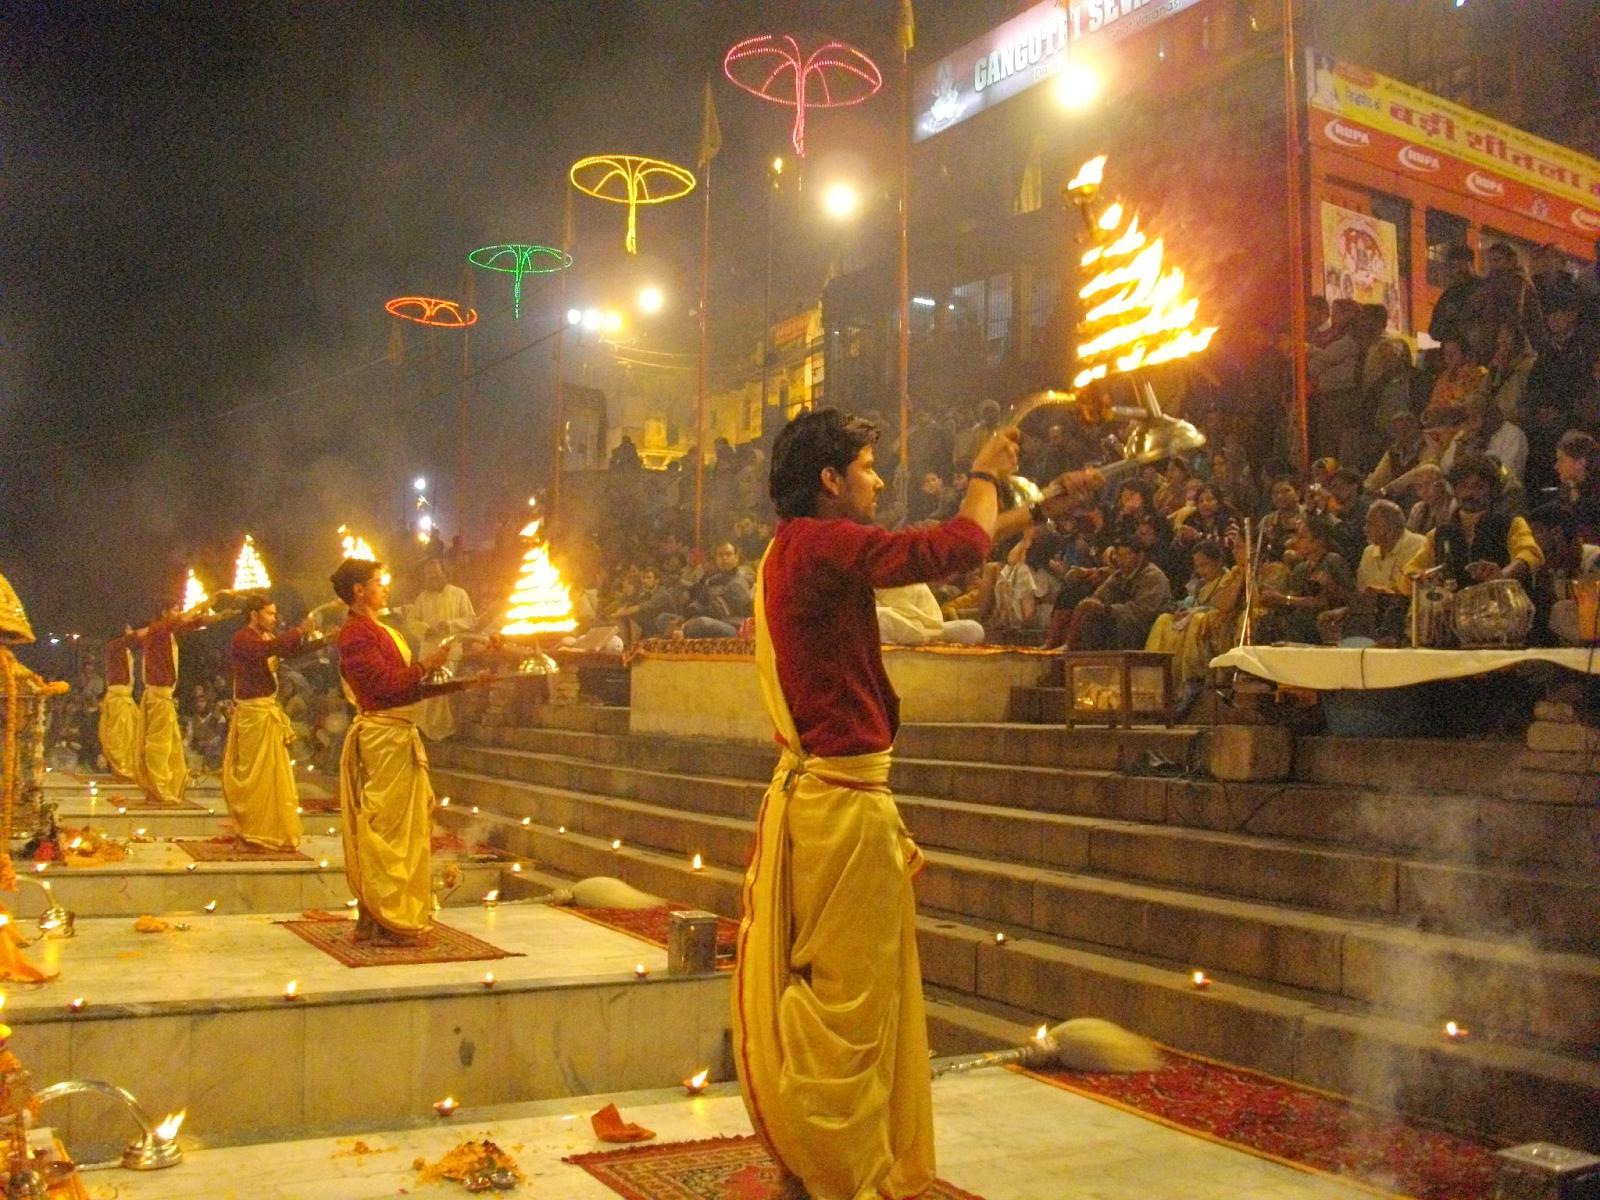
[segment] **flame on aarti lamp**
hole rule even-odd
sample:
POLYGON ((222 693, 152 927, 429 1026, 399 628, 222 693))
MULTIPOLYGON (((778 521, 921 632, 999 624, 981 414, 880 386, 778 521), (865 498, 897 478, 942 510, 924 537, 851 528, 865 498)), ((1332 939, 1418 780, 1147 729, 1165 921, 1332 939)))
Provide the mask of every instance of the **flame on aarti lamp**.
POLYGON ((272 586, 270 578, 251 535, 246 534, 236 561, 236 567, 232 591, 238 592, 267 590, 272 586))
MULTIPOLYGON (((1081 368, 1072 384, 1080 389, 1097 380, 1203 352, 1217 331, 1216 327, 1197 328, 1198 298, 1185 296, 1185 278, 1181 269, 1165 266, 1163 240, 1150 241, 1138 226, 1137 216, 1118 203, 1105 208, 1090 224, 1096 243, 1081 256, 1082 268, 1097 268, 1080 289, 1079 296, 1087 305, 1078 331, 1083 339, 1077 348, 1081 368)), ((1085 192, 1078 202, 1087 207, 1104 165, 1103 157, 1084 165, 1068 190, 1085 192)))
MULTIPOLYGON (((340 525, 338 530, 343 558, 377 562, 377 556, 368 542, 350 530, 348 526, 340 525)), ((387 586, 391 579, 389 571, 381 572, 381 581, 387 586)))
POLYGON ((501 634, 508 636, 525 636, 547 633, 569 632, 577 627, 570 596, 559 572, 550 560, 547 542, 537 540, 541 522, 536 519, 521 530, 521 537, 534 540, 522 559, 521 573, 510 597, 501 634))
POLYGON ((210 598, 208 593, 195 574, 194 569, 190 568, 187 573, 182 607, 186 611, 192 610, 208 603, 210 598))
POLYGON ((186 1117, 186 1108, 175 1114, 170 1114, 157 1124, 155 1132, 158 1139, 164 1141, 170 1141, 175 1138, 186 1117))

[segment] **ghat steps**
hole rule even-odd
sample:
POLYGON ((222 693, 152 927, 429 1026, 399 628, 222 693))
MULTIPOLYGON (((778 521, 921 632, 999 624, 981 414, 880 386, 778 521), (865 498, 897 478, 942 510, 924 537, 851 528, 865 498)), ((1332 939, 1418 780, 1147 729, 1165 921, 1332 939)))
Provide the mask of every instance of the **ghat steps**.
MULTIPOLYGON (((1040 1021, 1089 1012, 1119 1020, 1165 1042, 1496 1136, 1600 1144, 1600 886, 1588 876, 1600 828, 1591 807, 1471 789, 1506 757, 1505 747, 1417 743, 1340 747, 1338 739, 1313 740, 1289 783, 1245 784, 1128 774, 1147 750, 1182 764, 1198 759, 1200 730, 1096 730, 997 725, 907 725, 900 737, 893 781, 906 822, 927 853, 919 931, 940 1050, 992 1043, 1040 1021), (1441 1025, 1447 1017, 1473 1030, 1469 1041, 1445 1042, 1441 1025), (1218 981, 1196 992, 1188 976, 1200 966, 1218 981), (1383 779, 1430 781, 1387 788, 1383 779)), ((762 746, 628 735, 625 710, 545 708, 528 727, 473 727, 465 740, 432 748, 436 789, 452 797, 442 821, 568 877, 615 874, 644 889, 731 915, 772 753, 762 746)))

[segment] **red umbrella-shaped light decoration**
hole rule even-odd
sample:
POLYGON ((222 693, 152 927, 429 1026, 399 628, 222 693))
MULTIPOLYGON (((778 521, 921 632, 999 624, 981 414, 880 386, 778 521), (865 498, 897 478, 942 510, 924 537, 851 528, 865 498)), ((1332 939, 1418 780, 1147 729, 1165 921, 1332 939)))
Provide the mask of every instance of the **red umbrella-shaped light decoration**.
POLYGON ((385 309, 392 316, 428 326, 446 328, 465 328, 475 324, 478 319, 478 311, 453 300, 420 296, 400 296, 386 302, 385 309))
POLYGON ((884 77, 876 64, 863 52, 843 42, 829 39, 807 53, 795 37, 787 35, 760 35, 735 43, 724 56, 724 72, 732 83, 762 99, 795 109, 792 139, 797 155, 805 156, 804 138, 807 110, 851 106, 867 100, 881 89, 884 77))

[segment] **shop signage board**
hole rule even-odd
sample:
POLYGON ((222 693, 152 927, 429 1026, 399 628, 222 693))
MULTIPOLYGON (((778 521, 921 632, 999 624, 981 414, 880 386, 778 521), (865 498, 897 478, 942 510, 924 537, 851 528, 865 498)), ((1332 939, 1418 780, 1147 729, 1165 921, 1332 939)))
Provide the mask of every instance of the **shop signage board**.
POLYGON ((937 62, 916 72, 913 81, 913 138, 920 142, 1052 78, 1069 59, 1069 48, 1100 41, 1113 42, 1196 4, 1199 0, 1070 0, 1044 0, 937 62))
POLYGON ((1600 162, 1444 99, 1324 53, 1307 51, 1308 118, 1311 142, 1588 238, 1600 237, 1600 162))

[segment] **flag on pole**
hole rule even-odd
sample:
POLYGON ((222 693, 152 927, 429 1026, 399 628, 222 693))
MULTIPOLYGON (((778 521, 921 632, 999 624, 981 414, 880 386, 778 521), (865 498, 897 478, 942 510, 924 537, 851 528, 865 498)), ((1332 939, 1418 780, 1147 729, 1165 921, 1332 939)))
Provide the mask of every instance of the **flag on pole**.
POLYGON ((711 81, 708 75, 705 83, 704 96, 704 114, 698 164, 701 168, 707 167, 720 150, 722 145, 722 137, 714 103, 711 81))
POLYGON ((914 17, 912 0, 898 0, 898 6, 896 24, 896 44, 903 52, 907 52, 914 46, 914 17))

